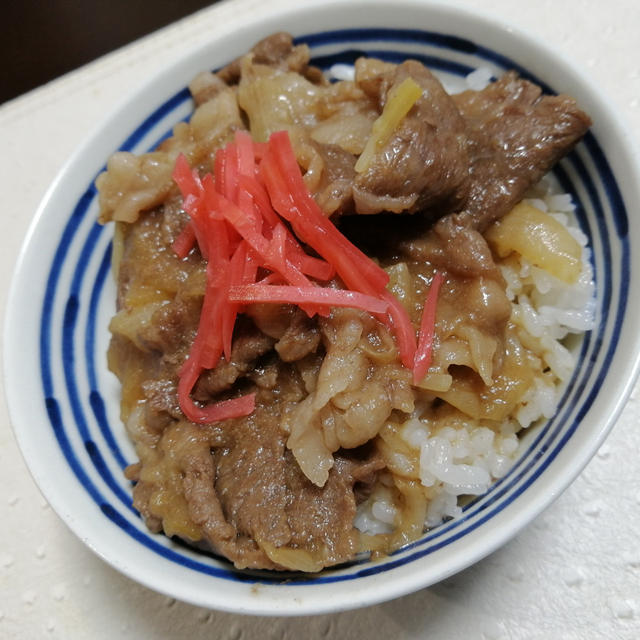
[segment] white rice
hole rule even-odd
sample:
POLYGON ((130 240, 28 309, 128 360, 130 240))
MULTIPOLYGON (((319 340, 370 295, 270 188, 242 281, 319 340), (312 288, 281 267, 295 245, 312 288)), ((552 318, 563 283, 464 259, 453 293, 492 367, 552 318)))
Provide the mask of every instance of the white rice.
MULTIPOLYGON (((532 425, 554 415, 562 388, 571 375, 575 366, 575 356, 563 343, 570 334, 579 334, 594 327, 595 288, 586 237, 576 224, 570 194, 559 194, 550 179, 545 179, 532 190, 527 201, 552 215, 568 228, 582 246, 582 272, 576 284, 568 285, 521 258, 515 269, 513 261, 501 266, 507 286, 507 294, 512 303, 512 320, 530 335, 535 350, 552 373, 537 379, 510 420, 506 421, 498 432, 486 427, 473 425, 440 428, 436 433, 430 433, 428 424, 419 419, 422 407, 402 425, 401 437, 417 453, 420 463, 419 475, 421 483, 431 491, 433 496, 429 503, 425 523, 425 528, 432 528, 446 519, 458 517, 462 511, 459 496, 476 496, 484 494, 492 484, 507 473, 519 455, 520 434, 532 425)), ((382 482, 373 492, 369 499, 359 506, 355 525, 361 531, 371 534, 392 532, 396 512, 392 492, 382 482)), ((397 465, 410 469, 411 462, 398 453, 397 465)))
POLYGON ((339 63, 331 66, 327 72, 326 71, 326 75, 329 80, 344 81, 350 81, 354 80, 355 76, 355 69, 353 65, 339 63))
POLYGON ((469 89, 479 91, 483 89, 492 81, 493 73, 491 69, 487 67, 479 67, 467 75, 465 79, 469 89))

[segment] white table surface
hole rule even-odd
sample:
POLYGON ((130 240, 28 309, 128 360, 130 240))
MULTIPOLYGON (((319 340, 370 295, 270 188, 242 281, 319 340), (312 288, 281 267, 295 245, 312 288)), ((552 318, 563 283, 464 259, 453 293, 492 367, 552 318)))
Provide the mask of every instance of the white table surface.
MULTIPOLYGON (((395 601, 358 611, 304 618, 256 618, 213 612, 172 600, 140 586, 111 569, 75 538, 46 504, 32 480, 14 441, 3 395, 0 410, 0 638, 136 638, 211 638, 250 640, 260 638, 427 638, 431 640, 484 639, 640 639, 640 393, 638 386, 608 440, 574 484, 552 506, 510 543, 473 567, 433 587, 395 601)), ((293 0, 231 0, 205 10, 16 99, 0 107, 0 186, 3 227, 0 237, 0 311, 4 317, 7 291, 16 257, 30 221, 44 193, 72 152, 132 89, 182 52, 225 31, 229 19, 293 0)), ((457 4, 478 8, 546 38, 588 71, 629 123, 633 137, 640 131, 640 4, 635 0, 530 0, 462 0, 457 4)))

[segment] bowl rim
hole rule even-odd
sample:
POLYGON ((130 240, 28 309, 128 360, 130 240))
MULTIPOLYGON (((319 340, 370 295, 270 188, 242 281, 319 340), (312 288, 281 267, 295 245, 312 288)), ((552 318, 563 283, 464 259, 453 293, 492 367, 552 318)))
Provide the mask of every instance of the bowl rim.
MULTIPOLYGON (((47 191, 30 226, 20 252, 8 298, 5 320, 4 343, 5 394, 15 435, 28 467, 41 490, 54 509, 77 536, 108 563, 131 578, 153 589, 199 605, 236 612, 266 615, 294 615, 331 612, 365 606, 404 595, 449 576, 487 555, 510 539, 547 506, 570 484, 603 442, 625 404, 640 370, 640 336, 630 343, 633 356, 624 369, 625 379, 617 387, 617 396, 602 405, 597 413, 601 421, 596 436, 579 450, 580 455, 563 463, 570 464, 571 471, 554 478, 548 473, 543 479, 547 486, 538 485, 526 508, 507 509, 492 520, 495 530, 490 541, 477 530, 467 536, 467 553, 445 567, 441 566, 436 576, 425 582, 423 572, 404 576, 402 584, 390 586, 391 580, 373 580, 366 588, 350 594, 351 601, 343 603, 325 593, 311 601, 296 602, 295 588, 288 596, 280 586, 275 601, 262 597, 261 602, 229 603, 225 600, 212 602, 193 590, 186 589, 183 596, 162 589, 146 576, 137 575, 129 564, 108 554, 101 545, 88 538, 82 524, 68 509, 63 496, 57 495, 43 470, 33 463, 35 452, 24 430, 15 426, 24 422, 17 399, 21 391, 12 372, 19 350, 12 342, 18 320, 12 310, 20 299, 19 285, 24 271, 28 270, 31 244, 59 190, 63 188, 69 174, 94 148, 98 139, 104 140, 124 128, 118 122, 126 113, 128 120, 138 121, 149 109, 138 105, 147 104, 149 95, 167 98, 167 78, 176 76, 211 49, 219 49, 227 42, 242 40, 236 34, 262 30, 265 23, 275 23, 286 17, 289 21, 301 14, 312 16, 320 10, 327 11, 348 6, 350 10, 389 11, 389 3, 382 0, 330 1, 311 0, 303 7, 283 6, 273 10, 258 12, 244 25, 233 29, 227 34, 183 53, 170 68, 163 70, 145 82, 133 96, 124 98, 123 103, 104 120, 70 158, 47 191)), ((634 142, 622 131, 618 114, 592 84, 588 77, 563 57, 549 51, 542 41, 532 35, 479 11, 442 2, 427 2, 416 0, 401 0, 393 5, 393 12, 438 11, 477 23, 482 29, 527 42, 528 46, 541 51, 561 64, 562 73, 570 72, 574 82, 585 88, 596 110, 605 117, 595 125, 613 130, 615 140, 622 143, 621 155, 629 161, 631 174, 640 175, 639 155, 634 142)), ((270 587, 264 585, 259 588, 263 597, 270 587)), ((629 305, 635 304, 635 310, 640 312, 640 305, 629 299, 629 305)), ((183 76, 183 85, 190 79, 183 76)))

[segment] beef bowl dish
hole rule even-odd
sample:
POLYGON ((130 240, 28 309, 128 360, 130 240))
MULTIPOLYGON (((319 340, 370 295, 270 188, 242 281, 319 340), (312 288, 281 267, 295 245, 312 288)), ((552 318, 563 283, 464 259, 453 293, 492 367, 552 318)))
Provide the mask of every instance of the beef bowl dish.
POLYGON ((637 366, 637 338, 628 333, 630 255, 628 201, 610 151, 620 142, 614 120, 579 74, 534 41, 467 13, 427 5, 370 3, 371 24, 359 25, 356 5, 350 2, 338 23, 316 5, 257 22, 189 57, 154 82, 113 120, 121 142, 102 134, 84 153, 96 166, 83 174, 85 193, 67 206, 61 236, 55 243, 38 323, 42 387, 52 446, 69 492, 85 506, 72 527, 114 565, 150 587, 194 603, 233 611, 268 614, 313 613, 375 603, 431 584, 489 553, 531 520, 574 478, 605 436, 629 391, 637 366), (493 41, 477 41, 484 29, 493 29, 493 41), (615 369, 625 385, 610 381, 615 369))

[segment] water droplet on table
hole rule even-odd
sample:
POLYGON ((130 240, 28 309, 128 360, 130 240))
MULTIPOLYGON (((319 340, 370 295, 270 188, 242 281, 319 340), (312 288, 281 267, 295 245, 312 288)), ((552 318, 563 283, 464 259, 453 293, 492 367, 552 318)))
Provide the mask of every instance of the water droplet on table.
POLYGON ((525 576, 525 572, 523 568, 519 565, 511 565, 508 570, 507 575, 510 580, 514 582, 521 582, 525 576))
POLYGON ((484 624, 484 627, 482 632, 484 640, 498 640, 503 637, 504 633, 503 626, 497 621, 489 621, 484 624))
POLYGON ((573 587, 577 587, 581 585, 584 581, 584 577, 578 569, 574 568, 570 568, 565 571, 563 577, 564 581, 567 586, 573 587))
POLYGON ((589 503, 584 507, 584 513, 591 517, 597 517, 600 515, 602 508, 602 503, 598 501, 593 502, 589 503))
POLYGON ((14 562, 14 557, 10 554, 5 552, 0 555, 0 563, 4 568, 8 568, 12 566, 14 562))
POLYGON ((59 602, 64 600, 66 596, 66 587, 64 583, 60 583, 53 586, 51 590, 51 594, 54 600, 59 602))
POLYGON ((610 606, 614 616, 619 619, 632 619, 634 616, 634 608, 631 602, 623 598, 618 597, 610 598, 610 606))

